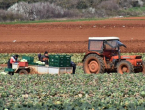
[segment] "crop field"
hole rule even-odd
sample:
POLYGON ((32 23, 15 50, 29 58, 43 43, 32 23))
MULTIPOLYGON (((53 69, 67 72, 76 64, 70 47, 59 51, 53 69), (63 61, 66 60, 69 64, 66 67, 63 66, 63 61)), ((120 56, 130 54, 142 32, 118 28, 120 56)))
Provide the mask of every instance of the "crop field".
POLYGON ((145 62, 145 44, 144 46, 145 38, 145 17, 132 17, 130 18, 117 18, 101 20, 86 21, 60 22, 43 22, 39 23, 35 22, 18 24, 17 23, 7 24, 0 24, 0 67, 0 72, 4 71, 4 69, 9 58, 16 53, 20 55, 19 60, 24 55, 31 56, 35 58, 35 62, 38 60, 37 53, 47 51, 51 54, 67 54, 72 56, 71 60, 77 64, 76 74, 72 75, 68 74, 56 75, 39 75, 35 74, 31 75, 22 75, 16 74, 12 76, 8 75, 0 75, 0 110, 24 110, 28 109, 33 110, 97 110, 145 110, 145 74, 139 73, 124 74, 122 75, 116 73, 92 74, 84 74, 82 60, 84 56, 87 51, 88 43, 88 37, 92 37, 99 36, 103 37, 106 36, 114 36, 119 37, 122 42, 127 45, 127 48, 121 48, 122 55, 142 55, 142 58, 145 62))
POLYGON ((58 76, 52 75, 23 75, 5 76, 5 75, 0 77, 0 109, 21 110, 29 109, 34 110, 38 109, 49 110, 47 109, 54 110, 101 110, 105 109, 110 110, 121 110, 125 109, 130 110, 143 110, 145 107, 145 79, 144 81, 145 76, 141 73, 137 74, 126 74, 122 75, 118 74, 106 74, 92 75, 82 74, 70 75, 66 74, 58 76))
MULTIPOLYGON (((65 74, 61 75, 36 75, 38 74, 30 75, 21 75, 15 74, 14 76, 6 75, 0 75, 0 110, 2 109, 15 110, 19 109, 20 110, 31 109, 33 110, 38 109, 49 110, 47 109, 54 110, 61 110, 59 109, 68 110, 101 110, 105 109, 114 110, 121 110, 125 109, 130 110, 141 110, 145 108, 145 87, 144 82, 145 74, 139 73, 125 74, 121 75, 116 73, 112 73, 108 74, 107 73, 95 75, 95 74, 90 75, 84 74, 81 61, 85 53, 80 54, 72 53, 68 54, 72 56, 72 60, 77 64, 76 74, 74 75, 65 74)), ((1 66, 0 71, 3 71, 8 58, 14 54, 3 53, 5 54, 0 54, 2 60, 0 61, 1 66)), ((121 53, 124 55, 142 55, 144 61, 145 57, 145 53, 121 53)), ((37 53, 32 53, 26 54, 20 53, 20 60, 22 55, 32 56, 35 57, 35 61, 37 61, 37 53)))
POLYGON ((101 37, 108 36, 115 36, 119 37, 122 42, 127 45, 127 49, 122 48, 121 50, 126 53, 129 52, 145 52, 144 48, 145 48, 144 42, 145 42, 144 36, 145 34, 145 17, 135 17, 131 18, 117 18, 101 20, 85 21, 64 22, 56 22, 49 22, 45 21, 42 23, 31 23, 27 22, 30 24, 25 23, 21 24, 1 24, 0 27, 0 53, 35 53, 47 51, 51 53, 83 53, 87 51, 88 41, 88 37, 92 37, 101 36, 101 37))

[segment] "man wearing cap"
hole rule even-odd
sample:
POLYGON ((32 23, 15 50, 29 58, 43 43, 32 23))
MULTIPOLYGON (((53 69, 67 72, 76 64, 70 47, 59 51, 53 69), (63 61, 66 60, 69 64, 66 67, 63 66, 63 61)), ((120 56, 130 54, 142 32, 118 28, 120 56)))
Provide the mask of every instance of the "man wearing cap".
MULTIPOLYGON (((18 56, 17 54, 13 56, 9 59, 7 64, 8 68, 12 68, 12 63, 13 63, 18 61, 19 54, 18 56)), ((8 74, 13 75, 14 75, 14 72, 8 72, 8 74)))
POLYGON ((48 53, 49 52, 45 51, 44 55, 42 55, 40 59, 43 63, 44 61, 47 66, 48 64, 48 60, 49 58, 48 53))

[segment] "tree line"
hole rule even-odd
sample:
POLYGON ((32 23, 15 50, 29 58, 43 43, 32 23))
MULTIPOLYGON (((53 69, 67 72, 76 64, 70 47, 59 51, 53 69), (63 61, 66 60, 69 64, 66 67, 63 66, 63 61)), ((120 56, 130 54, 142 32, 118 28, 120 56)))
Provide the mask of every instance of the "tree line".
POLYGON ((23 2, 31 3, 40 2, 46 2, 53 3, 57 5, 63 7, 61 8, 70 9, 85 9, 89 7, 98 8, 101 4, 105 2, 106 4, 106 2, 109 3, 110 1, 114 3, 120 7, 120 8, 127 7, 134 7, 142 5, 143 7, 145 0, 0 0, 0 9, 7 9, 11 6, 16 3, 24 1, 23 2))

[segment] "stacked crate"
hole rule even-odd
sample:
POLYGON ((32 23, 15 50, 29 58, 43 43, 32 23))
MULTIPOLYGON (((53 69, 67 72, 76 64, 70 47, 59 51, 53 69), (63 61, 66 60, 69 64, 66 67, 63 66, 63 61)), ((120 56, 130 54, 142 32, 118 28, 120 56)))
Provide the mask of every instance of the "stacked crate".
POLYGON ((30 65, 39 65, 36 63, 34 63, 34 57, 26 56, 22 56, 22 60, 23 59, 27 60, 29 66, 30 65))
POLYGON ((15 70, 11 68, 5 68, 5 70, 3 71, 8 72, 14 72, 15 70))
POLYGON ((69 55, 49 55, 49 66, 54 67, 70 67, 71 61, 71 56, 69 55))
POLYGON ((23 59, 27 60, 28 63, 33 63, 34 61, 34 57, 26 56, 22 56, 22 60, 23 59))

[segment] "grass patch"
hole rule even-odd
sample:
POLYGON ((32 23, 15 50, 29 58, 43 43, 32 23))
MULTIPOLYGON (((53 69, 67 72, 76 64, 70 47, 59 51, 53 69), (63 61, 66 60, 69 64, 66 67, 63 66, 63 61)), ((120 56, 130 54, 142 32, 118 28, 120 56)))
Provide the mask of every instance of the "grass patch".
POLYGON ((145 19, 127 19, 123 18, 125 19, 117 19, 120 20, 129 20, 127 21, 133 20, 131 21, 135 20, 133 21, 138 20, 145 20, 145 19))
POLYGON ((145 11, 145 7, 133 7, 126 10, 133 11, 145 11))
POLYGON ((29 21, 22 21, 8 22, 0 22, 0 24, 24 24, 37 23, 47 23, 60 22, 72 22, 85 21, 91 21, 104 20, 108 18, 86 18, 84 19, 57 19, 43 20, 29 21))

